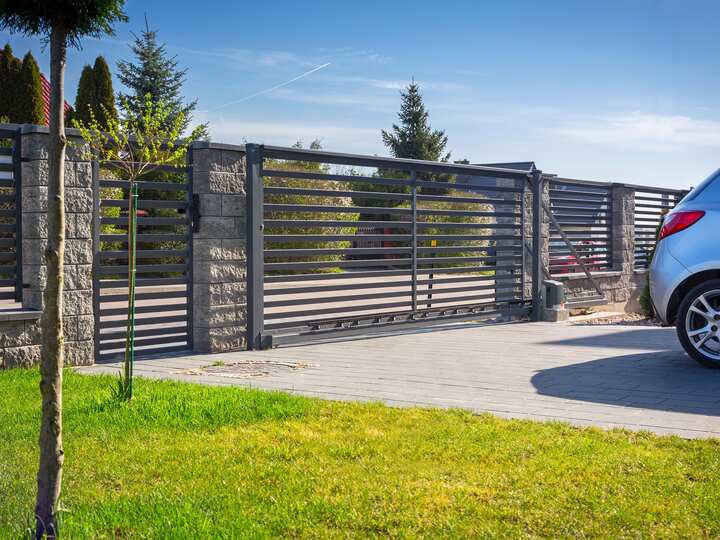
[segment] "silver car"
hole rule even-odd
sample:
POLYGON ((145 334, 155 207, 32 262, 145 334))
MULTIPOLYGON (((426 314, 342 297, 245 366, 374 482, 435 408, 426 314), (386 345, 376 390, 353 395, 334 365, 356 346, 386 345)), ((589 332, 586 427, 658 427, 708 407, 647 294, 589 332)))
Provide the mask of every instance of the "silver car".
POLYGON ((720 369, 720 169, 699 185, 665 216, 650 269, 650 293, 656 314, 666 324, 676 326, 679 339, 687 353, 704 366, 720 369))

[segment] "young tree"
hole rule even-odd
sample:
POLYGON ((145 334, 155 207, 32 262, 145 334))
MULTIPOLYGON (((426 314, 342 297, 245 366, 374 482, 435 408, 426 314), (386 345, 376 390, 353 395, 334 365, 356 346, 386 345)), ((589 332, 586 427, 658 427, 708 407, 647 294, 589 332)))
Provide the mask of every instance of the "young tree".
POLYGON ((44 256, 47 274, 42 323, 42 351, 40 388, 42 403, 39 449, 38 491, 35 510, 36 538, 55 538, 57 534, 56 509, 61 487, 64 456, 62 440, 62 372, 64 361, 63 347, 64 343, 62 310, 63 302, 63 263, 65 246, 64 169, 66 140, 64 124, 64 76, 67 46, 79 46, 82 38, 88 36, 98 37, 113 32, 112 24, 127 19, 122 9, 125 0, 61 0, 34 2, 23 0, 0 0, 0 27, 12 32, 43 36, 50 44, 50 81, 51 85, 49 131, 48 218, 48 246, 44 256))
MULTIPOLYGON (((134 334, 135 274, 137 217, 133 201, 137 202, 138 194, 136 182, 144 176, 155 171, 164 165, 181 163, 185 157, 189 143, 198 133, 194 133, 187 139, 181 139, 185 122, 184 113, 174 114, 162 101, 155 103, 149 93, 145 98, 142 119, 131 115, 124 116, 119 120, 115 117, 105 114, 107 124, 101 123, 90 109, 90 121, 86 123, 76 119, 73 123, 80 131, 85 144, 88 159, 111 163, 122 172, 122 178, 127 180, 128 220, 128 270, 129 298, 128 321, 124 368, 124 373, 120 380, 118 397, 127 400, 132 399, 133 391, 134 334)), ((107 113, 105 107, 101 105, 103 113, 107 113)))
POLYGON ((97 123, 107 129, 112 120, 117 120, 117 113, 110 71, 107 63, 102 56, 98 56, 93 66, 86 65, 83 69, 78 85, 75 106, 75 119, 87 124, 91 121, 91 113, 97 123))
POLYGON ((17 104, 19 117, 18 122, 40 125, 46 125, 39 66, 32 55, 29 51, 23 59, 20 74, 18 88, 20 94, 17 104))
MULTIPOLYGON (((192 114, 196 107, 196 101, 185 103, 181 94, 182 86, 185 82, 187 70, 178 69, 178 63, 175 57, 169 57, 164 44, 159 44, 157 40, 157 31, 150 29, 146 20, 146 28, 136 37, 131 49, 135 57, 135 62, 125 61, 118 62, 118 77, 121 83, 131 91, 126 94, 120 94, 118 102, 123 115, 132 116, 141 121, 146 112, 146 96, 151 96, 151 103, 156 104, 162 102, 170 112, 166 129, 170 128, 178 114, 183 116, 183 132, 187 131, 192 121, 192 114)), ((207 138, 207 125, 203 125, 202 135, 207 138)))

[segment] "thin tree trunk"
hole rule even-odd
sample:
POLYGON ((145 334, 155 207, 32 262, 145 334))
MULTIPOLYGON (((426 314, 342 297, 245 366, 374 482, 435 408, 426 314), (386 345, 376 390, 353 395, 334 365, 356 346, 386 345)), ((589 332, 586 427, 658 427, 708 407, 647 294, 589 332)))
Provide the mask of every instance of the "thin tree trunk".
POLYGON ((56 537, 56 508, 60 493, 64 455, 62 441, 62 373, 64 361, 63 340, 63 269, 65 226, 64 203, 64 169, 66 140, 64 126, 64 71, 66 59, 66 30, 57 24, 52 30, 50 38, 51 66, 51 96, 49 126, 48 244, 45 259, 47 274, 47 283, 44 295, 44 309, 42 321, 42 351, 40 388, 42 400, 42 414, 39 441, 39 468, 37 477, 38 487, 36 506, 36 537, 41 538, 45 535, 50 538, 56 537))

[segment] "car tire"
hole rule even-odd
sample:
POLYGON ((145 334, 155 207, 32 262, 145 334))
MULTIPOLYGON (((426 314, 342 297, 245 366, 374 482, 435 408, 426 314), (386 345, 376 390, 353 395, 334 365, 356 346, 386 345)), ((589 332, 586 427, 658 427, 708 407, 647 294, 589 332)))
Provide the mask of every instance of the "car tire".
MULTIPOLYGON (((677 314, 676 325, 677 334, 681 344, 685 350, 692 358, 705 367, 716 369, 720 369, 720 358, 716 358, 702 347, 699 348, 694 344, 693 339, 689 334, 688 325, 688 313, 693 305, 700 300, 700 297, 709 294, 716 294, 720 292, 720 279, 712 279, 701 284, 695 287, 684 297, 677 314)), ((720 320, 716 320, 714 325, 709 319, 707 323, 713 327, 720 329, 720 320)), ((709 340, 720 340, 720 332, 717 337, 710 337, 709 340)))

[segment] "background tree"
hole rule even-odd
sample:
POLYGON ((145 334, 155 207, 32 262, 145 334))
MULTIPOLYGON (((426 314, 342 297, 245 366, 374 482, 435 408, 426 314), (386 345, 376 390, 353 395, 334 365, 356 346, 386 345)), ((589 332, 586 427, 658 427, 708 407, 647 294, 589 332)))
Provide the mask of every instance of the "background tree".
MULTIPOLYGON (((123 85, 131 91, 127 94, 121 93, 118 100, 122 115, 132 116, 141 122, 146 112, 146 96, 151 96, 151 102, 154 106, 162 102, 170 112, 167 122, 166 129, 171 127, 180 114, 183 119, 183 132, 187 131, 192 121, 192 114, 196 107, 196 100, 188 103, 184 102, 181 91, 188 71, 179 69, 176 57, 169 57, 164 44, 159 44, 157 40, 157 31, 150 29, 146 20, 146 27, 140 36, 136 36, 131 48, 135 58, 135 62, 125 61, 118 62, 118 78, 123 85)), ((203 124, 200 133, 201 138, 207 138, 207 125, 203 124)))
POLYGON ((84 67, 79 81, 75 104, 75 112, 74 119, 87 124, 91 122, 92 117, 101 127, 108 128, 113 120, 117 120, 118 116, 112 82, 112 77, 107 63, 102 56, 98 56, 92 67, 88 65, 84 67))
POLYGON ((391 131, 382 130, 383 143, 389 148, 392 155, 397 158, 413 159, 435 161, 448 161, 451 153, 445 153, 448 139, 443 130, 433 130, 429 124, 429 113, 425 108, 419 86, 413 81, 401 94, 401 109, 398 115, 401 124, 393 124, 391 131))
POLYGON ((64 122, 64 76, 68 44, 78 47, 82 38, 86 36, 96 37, 113 33, 112 24, 127 18, 122 10, 123 0, 55 0, 51 2, 29 2, 25 0, 0 0, 0 27, 12 32, 43 36, 50 44, 50 79, 51 87, 49 129, 48 220, 48 246, 44 255, 47 276, 42 321, 42 357, 40 367, 40 387, 42 406, 39 445, 38 491, 35 510, 36 538, 57 537, 56 507, 60 492, 64 457, 62 438, 62 371, 64 362, 63 345, 63 263, 65 246, 64 169, 66 140, 64 122))
POLYGON ((78 84, 73 117, 73 122, 80 121, 86 123, 91 121, 91 112, 93 111, 94 99, 94 74, 91 65, 84 65, 78 84))
POLYGON ((0 115, 6 117, 9 122, 17 122, 16 106, 19 95, 18 85, 20 72, 22 67, 20 60, 14 56, 13 51, 8 42, 0 53, 0 115))
POLYGON ((46 124, 40 72, 38 65, 32 54, 28 52, 23 59, 18 83, 19 97, 17 102, 18 114, 18 122, 40 125, 46 124))

